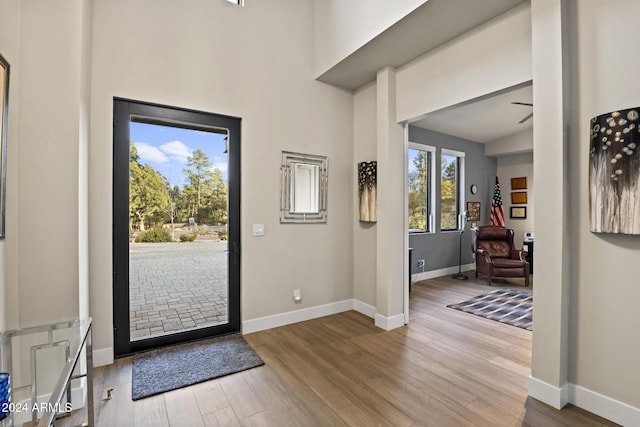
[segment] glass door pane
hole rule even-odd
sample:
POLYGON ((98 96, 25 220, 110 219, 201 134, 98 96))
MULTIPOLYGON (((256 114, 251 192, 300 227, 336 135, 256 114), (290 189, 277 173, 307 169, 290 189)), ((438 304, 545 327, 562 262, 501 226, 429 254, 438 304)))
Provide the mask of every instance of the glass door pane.
POLYGON ((228 156, 226 131, 212 131, 136 121, 130 121, 129 192, 129 318, 130 340, 135 341, 229 323, 228 304, 229 299, 227 238, 228 234, 228 156))

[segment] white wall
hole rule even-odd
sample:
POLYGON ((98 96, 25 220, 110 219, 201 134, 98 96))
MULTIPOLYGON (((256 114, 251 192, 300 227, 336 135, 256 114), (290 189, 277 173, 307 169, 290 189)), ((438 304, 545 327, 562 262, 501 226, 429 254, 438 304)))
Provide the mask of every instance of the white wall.
POLYGON ((279 0, 267 2, 247 2, 244 8, 223 1, 193 0, 187 8, 183 3, 166 0, 96 0, 94 6, 92 95, 90 165, 90 213, 91 311, 96 323, 94 332, 96 349, 106 349, 112 347, 112 227, 112 104, 116 96, 242 117, 242 317, 243 321, 352 298, 353 244, 352 235, 353 211, 353 107, 351 94, 314 80, 313 64, 312 5, 311 1, 279 0), (279 169, 282 149, 329 156, 328 224, 279 224, 279 169), (265 224, 265 237, 251 237, 252 223, 265 224), (293 304, 292 295, 293 288, 301 288, 303 304, 293 304))
POLYGON ((415 119, 428 113, 532 80, 531 61, 531 14, 529 4, 525 3, 500 16, 404 65, 397 70, 397 114, 396 118, 398 122, 415 119))
POLYGON ((358 209, 358 193, 357 178, 358 174, 357 163, 377 160, 376 127, 376 86, 375 82, 364 86, 356 91, 354 95, 353 156, 354 170, 353 175, 354 189, 352 206, 354 210, 353 229, 353 286, 354 298, 364 303, 376 307, 376 255, 377 251, 376 230, 376 223, 359 222, 357 217, 358 209))
MULTIPOLYGON (((92 19, 89 0, 65 0, 53 3, 44 0, 12 1, 0 2, 0 51, 11 64, 7 157, 7 183, 6 240, 0 243, 0 260, 2 273, 0 277, 0 330, 71 320, 88 314, 88 292, 83 301, 79 298, 79 276, 88 270, 87 257, 83 257, 79 248, 83 241, 86 249, 87 233, 80 237, 80 216, 83 211, 86 225, 88 204, 87 181, 81 182, 80 170, 88 165, 81 153, 88 144, 88 83, 90 64, 87 57, 90 40, 88 33, 92 19)), ((29 347, 26 340, 15 341, 13 373, 18 384, 23 383, 28 376, 29 347)), ((43 351, 39 363, 52 369, 42 370, 42 383, 52 385, 58 372, 55 367, 64 363, 64 355, 43 351)))
POLYGON ((515 238, 514 242, 518 248, 521 248, 525 232, 534 232, 534 187, 533 164, 533 153, 526 153, 500 157, 497 160, 497 173, 500 178, 502 198, 505 215, 505 226, 514 230, 515 238), (512 205, 511 202, 511 184, 511 178, 526 177, 527 181, 527 190, 514 190, 516 191, 527 191, 527 205, 512 205), (523 207, 527 207, 527 219, 510 219, 510 210, 511 206, 523 207))
POLYGON ((93 9, 93 0, 81 0, 81 19, 80 64, 81 73, 79 101, 80 105, 78 129, 79 133, 78 160, 78 260, 79 267, 78 276, 78 309, 80 318, 86 318, 90 316, 89 266, 89 159, 91 84, 93 9))
POLYGON ((8 119, 7 164, 6 208, 5 227, 6 238, 0 244, 0 331, 16 328, 18 324, 18 306, 15 302, 18 297, 17 263, 18 243, 17 215, 18 175, 17 171, 18 129, 20 93, 19 89, 20 81, 20 0, 9 0, 0 2, 0 52, 10 64, 10 85, 8 119))
POLYGON ((520 132, 486 143, 484 152, 486 156, 491 156, 495 157, 526 153, 533 153, 533 128, 529 128, 520 132))
POLYGON ((630 236, 590 233, 589 228, 588 156, 589 140, 589 119, 599 114, 640 105, 640 89, 637 84, 640 57, 628 53, 628 46, 619 41, 640 39, 640 29, 636 19, 640 12, 640 3, 634 0, 582 0, 577 3, 577 38, 574 80, 576 91, 572 100, 575 114, 571 132, 568 169, 571 186, 570 204, 572 223, 571 254, 571 290, 570 363, 569 379, 578 385, 634 406, 638 411, 635 424, 630 422, 625 425, 640 425, 640 366, 637 362, 640 349, 638 326, 640 322, 640 312, 637 308, 640 292, 635 266, 640 258, 640 236, 630 236), (611 63, 616 63, 615 74, 611 74, 611 63))
POLYGON ((45 0, 21 1, 20 54, 20 92, 18 131, 18 216, 19 242, 17 263, 18 269, 19 296, 17 300, 20 327, 78 318, 80 310, 79 291, 80 252, 79 221, 80 203, 87 196, 80 196, 80 147, 86 144, 87 135, 80 130, 87 105, 81 101, 82 83, 89 68, 83 65, 82 41, 85 34, 83 16, 84 0, 68 0, 52 3, 45 0))
POLYGON ((392 2, 383 0, 313 0, 313 6, 315 37, 314 36, 315 76, 320 75, 355 51, 421 5, 428 0, 396 0, 392 2))

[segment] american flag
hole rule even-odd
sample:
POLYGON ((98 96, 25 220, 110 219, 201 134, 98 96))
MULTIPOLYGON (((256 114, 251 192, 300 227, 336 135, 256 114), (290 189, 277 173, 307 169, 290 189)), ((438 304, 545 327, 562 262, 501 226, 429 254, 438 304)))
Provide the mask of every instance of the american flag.
POLYGON ((502 202, 499 180, 498 176, 496 174, 496 181, 491 205, 491 209, 490 224, 505 227, 504 216, 504 210, 502 202))

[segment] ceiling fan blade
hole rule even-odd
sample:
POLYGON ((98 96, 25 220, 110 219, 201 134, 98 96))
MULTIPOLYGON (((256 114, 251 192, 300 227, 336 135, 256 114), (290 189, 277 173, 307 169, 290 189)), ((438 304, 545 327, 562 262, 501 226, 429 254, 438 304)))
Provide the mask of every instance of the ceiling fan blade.
POLYGON ((515 102, 511 102, 511 104, 520 105, 529 106, 533 106, 533 104, 531 103, 515 102))
POLYGON ((518 124, 521 124, 525 122, 533 117, 533 113, 531 113, 525 117, 520 121, 519 120, 518 124))

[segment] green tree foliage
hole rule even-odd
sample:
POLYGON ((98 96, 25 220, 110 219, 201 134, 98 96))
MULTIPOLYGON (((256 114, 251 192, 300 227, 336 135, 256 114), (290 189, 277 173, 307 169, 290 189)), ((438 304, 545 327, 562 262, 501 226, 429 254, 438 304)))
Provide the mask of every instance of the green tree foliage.
POLYGON ((228 192, 227 185, 223 178, 222 172, 217 168, 212 168, 212 164, 205 153, 201 150, 197 150, 187 159, 187 166, 184 170, 188 180, 189 184, 184 187, 181 199, 183 210, 187 217, 194 217, 199 224, 226 224, 227 220, 227 208, 228 192))
POLYGON ((188 181, 195 191, 195 203, 193 213, 197 216, 202 204, 202 194, 206 181, 212 178, 213 174, 211 170, 212 164, 209 160, 207 155, 202 150, 198 149, 192 155, 187 158, 187 167, 183 171, 187 176, 188 181))
POLYGON ((143 165, 139 163, 139 157, 134 144, 130 141, 130 159, 129 176, 130 180, 129 189, 129 206, 130 230, 132 231, 136 224, 140 231, 144 231, 146 226, 150 225, 150 219, 159 214, 167 212, 169 205, 169 195, 166 181, 154 168, 149 165, 143 165))
POLYGON ((409 195, 408 193, 409 211, 409 229, 414 230, 422 230, 426 229, 427 195, 428 185, 427 181, 428 171, 427 154, 425 151, 419 150, 417 155, 413 159, 413 165, 416 169, 408 174, 409 195))
POLYGON ((171 225, 178 219, 179 211, 179 206, 181 198, 181 194, 180 189, 178 185, 171 187, 168 184, 169 188, 168 193, 170 202, 169 209, 169 214, 171 225))
POLYGON ((457 158, 449 155, 442 155, 441 160, 441 229, 446 230, 452 230, 457 228, 457 223, 456 188, 457 172, 456 174, 457 158))
POLYGON ((206 202, 211 214, 210 218, 216 225, 227 224, 227 211, 228 193, 227 184, 223 178, 222 172, 217 168, 213 170, 213 176, 206 181, 207 195, 208 196, 206 202))
POLYGON ((140 243, 152 243, 171 242, 172 238, 171 234, 166 230, 158 228, 153 228, 142 232, 136 237, 135 242, 140 243))
POLYGON ((130 184, 129 189, 130 231, 138 230, 144 231, 151 227, 168 223, 187 222, 189 218, 195 218, 198 224, 223 225, 227 223, 228 187, 220 169, 212 168, 212 164, 207 155, 201 150, 197 150, 188 158, 187 166, 183 171, 186 176, 187 182, 182 189, 177 185, 173 186, 152 167, 147 164, 141 164, 135 145, 130 141, 130 184))

